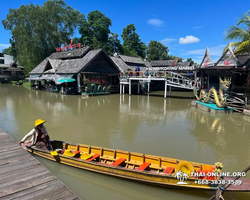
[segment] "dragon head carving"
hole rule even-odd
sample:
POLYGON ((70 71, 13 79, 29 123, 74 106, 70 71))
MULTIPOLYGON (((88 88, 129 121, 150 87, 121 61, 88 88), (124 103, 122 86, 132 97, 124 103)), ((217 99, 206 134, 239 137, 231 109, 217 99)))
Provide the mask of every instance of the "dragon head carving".
POLYGON ((228 78, 224 78, 224 79, 223 81, 220 77, 219 79, 220 83, 220 87, 224 92, 228 91, 228 88, 229 90, 231 83, 231 79, 233 78, 229 77, 228 78))

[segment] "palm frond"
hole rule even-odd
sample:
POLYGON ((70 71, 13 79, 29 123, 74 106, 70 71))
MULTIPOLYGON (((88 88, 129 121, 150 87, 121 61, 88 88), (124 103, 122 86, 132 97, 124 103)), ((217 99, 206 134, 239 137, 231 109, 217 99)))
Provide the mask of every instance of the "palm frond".
POLYGON ((235 52, 235 54, 239 54, 237 55, 242 54, 244 54, 242 52, 246 53, 250 53, 250 40, 245 41, 241 42, 241 43, 238 47, 235 52))
POLYGON ((230 46, 236 47, 236 48, 242 43, 240 42, 234 42, 230 44, 232 45, 230 46))
POLYGON ((240 28, 236 26, 233 26, 229 28, 226 38, 232 40, 234 39, 245 40, 248 38, 250 38, 250 33, 247 31, 240 28))
POLYGON ((247 25, 248 27, 250 24, 250 17, 247 13, 243 15, 245 16, 241 18, 240 17, 239 23, 238 21, 237 26, 243 23, 247 25))

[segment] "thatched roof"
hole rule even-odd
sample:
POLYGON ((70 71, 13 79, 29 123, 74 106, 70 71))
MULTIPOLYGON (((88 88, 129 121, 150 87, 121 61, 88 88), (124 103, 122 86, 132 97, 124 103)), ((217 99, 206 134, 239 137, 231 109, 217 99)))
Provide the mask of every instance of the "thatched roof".
MULTIPOLYGON (((46 73, 44 74, 55 73, 62 73, 66 74, 71 73, 77 73, 82 70, 101 53, 110 63, 118 69, 120 68, 114 63, 114 62, 106 53, 104 50, 100 49, 96 50, 91 50, 86 53, 82 58, 68 59, 63 60, 59 59, 52 59, 53 56, 51 56, 42 61, 39 65, 30 72, 30 74, 39 74, 46 73)), ((81 49, 77 49, 75 50, 79 50, 81 49)))
POLYGON ((52 59, 46 58, 46 59, 42 61, 39 65, 30 72, 30 74, 34 74, 51 73, 55 73, 62 62, 62 60, 56 59, 52 59), (49 70, 46 70, 46 68, 50 68, 49 70), (51 68, 50 67, 51 65, 51 68))
POLYGON ((233 51, 231 47, 231 45, 229 42, 228 49, 225 53, 224 52, 218 61, 217 62, 215 66, 218 67, 237 67, 239 63, 238 64, 238 60, 236 56, 235 56, 233 51))
POLYGON ((48 59, 47 66, 48 68, 51 67, 53 68, 48 70, 47 71, 45 67, 45 71, 46 70, 44 73, 53 73, 57 72, 57 70, 60 65, 63 61, 64 60, 54 59, 48 59))
POLYGON ((119 55, 119 56, 124 62, 128 63, 143 64, 144 64, 141 58, 139 57, 127 56, 123 55, 119 55))
POLYGON ((151 66, 154 67, 161 67, 172 66, 172 63, 176 61, 174 60, 152 60, 150 63, 151 66))
POLYGON ((177 62, 177 64, 175 60, 152 60, 150 63, 151 66, 154 67, 167 67, 172 66, 170 67, 175 66, 190 66, 190 62, 177 62))
POLYGON ((147 67, 151 68, 152 67, 148 61, 143 61, 144 65, 147 67))
POLYGON ((66 73, 64 74, 71 73, 78 73, 90 64, 98 55, 102 53, 111 63, 119 69, 113 61, 106 53, 106 52, 101 49, 96 49, 98 50, 90 50, 83 58, 77 59, 63 60, 57 71, 57 73, 66 73))
POLYGON ((39 74, 43 73, 47 64, 48 60, 48 58, 45 59, 36 67, 29 73, 31 74, 39 74))
POLYGON ((12 72, 13 71, 19 72, 23 72, 25 71, 21 68, 17 67, 10 67, 5 70, 3 71, 8 71, 12 72))
POLYGON ((186 62, 188 61, 184 62, 177 62, 177 66, 190 66, 190 63, 192 62, 186 62))
POLYGON ((210 67, 214 66, 214 64, 210 56, 208 46, 205 53, 205 54, 201 63, 199 67, 202 68, 210 67))
POLYGON ((112 57, 111 55, 111 58, 116 65, 120 70, 120 72, 124 72, 122 73, 129 71, 133 69, 127 65, 122 59, 117 57, 112 57))
POLYGON ((238 59, 238 66, 248 65, 250 60, 250 55, 248 54, 244 54, 242 55, 236 56, 238 59))
POLYGON ((64 60, 60 66, 59 67, 57 73, 77 73, 83 69, 88 63, 102 51, 101 49, 97 50, 92 50, 87 53, 83 58, 76 59, 64 60))
POLYGON ((48 57, 51 59, 65 59, 76 58, 80 58, 84 56, 84 55, 92 48, 88 46, 86 47, 82 47, 84 48, 70 50, 66 51, 58 52, 53 53, 51 56, 48 57))

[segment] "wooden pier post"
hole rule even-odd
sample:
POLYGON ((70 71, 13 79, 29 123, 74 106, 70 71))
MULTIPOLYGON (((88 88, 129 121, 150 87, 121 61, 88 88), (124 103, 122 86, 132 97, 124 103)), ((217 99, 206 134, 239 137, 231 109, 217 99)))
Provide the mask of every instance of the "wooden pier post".
POLYGON ((139 95, 140 92, 140 81, 138 79, 138 86, 137 91, 139 95))
POLYGON ((148 81, 148 94, 150 90, 150 83, 148 81))
POLYGON ((207 87, 209 90, 210 86, 210 78, 209 80, 210 75, 208 73, 207 80, 207 87))
POLYGON ((164 98, 166 98, 167 92, 167 80, 165 80, 165 87, 164 98))
POLYGON ((120 94, 122 94, 122 90, 123 84, 120 83, 120 94))
POLYGON ((123 95, 125 92, 125 85, 124 84, 122 85, 123 89, 122 87, 123 91, 123 95))
POLYGON ((78 92, 81 92, 81 88, 80 79, 81 74, 79 72, 77 75, 77 80, 78 92))
POLYGON ((131 95, 131 79, 129 79, 129 95, 131 95))

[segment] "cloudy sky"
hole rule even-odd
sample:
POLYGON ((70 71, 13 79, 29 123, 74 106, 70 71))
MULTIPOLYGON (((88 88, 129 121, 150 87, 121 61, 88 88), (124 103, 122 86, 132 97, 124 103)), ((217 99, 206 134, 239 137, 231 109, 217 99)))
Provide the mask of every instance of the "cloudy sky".
MULTIPOLYGON (((136 30, 142 41, 147 44, 152 40, 158 41, 167 46, 168 46, 170 54, 183 58, 192 58, 195 62, 200 63, 204 55, 206 47, 208 47, 213 61, 216 62, 221 55, 224 48, 229 42, 225 37, 228 27, 235 25, 240 17, 250 9, 250 0, 240 0, 236 1, 230 0, 212 0, 208 1, 194 0, 129 0, 125 1, 103 0, 88 1, 84 0, 65 0, 66 4, 70 5, 73 9, 77 9, 82 13, 86 15, 90 12, 95 10, 99 10, 112 20, 112 24, 111 31, 120 35, 125 27, 129 24, 135 24, 136 30)), ((10 8, 17 9, 23 4, 43 4, 46 0, 13 0, 11 1, 2 1, 0 7, 1 8, 0 17, 1 21, 6 18, 10 8)), ((10 32, 4 29, 2 23, 0 26, 0 51, 9 46, 9 39, 11 36, 10 32)))

